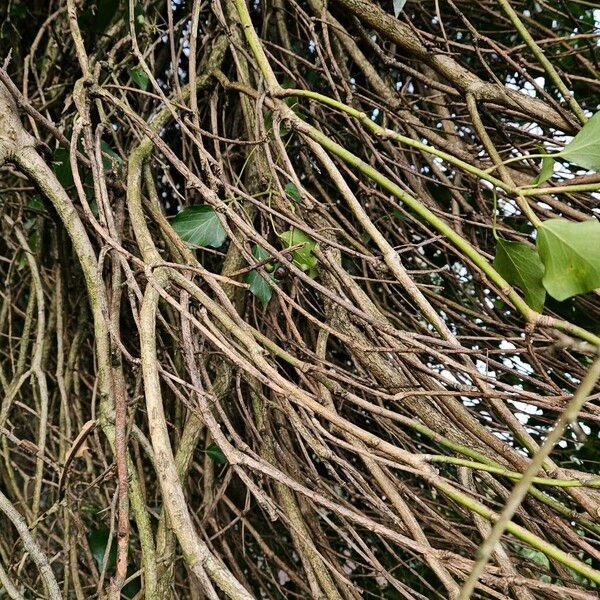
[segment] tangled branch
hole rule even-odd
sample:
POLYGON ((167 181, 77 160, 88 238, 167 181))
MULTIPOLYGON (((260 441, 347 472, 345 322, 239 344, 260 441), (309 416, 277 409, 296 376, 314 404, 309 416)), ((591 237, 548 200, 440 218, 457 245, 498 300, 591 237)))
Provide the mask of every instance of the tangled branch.
POLYGON ((598 11, 589 2, 451 1, 377 3, 372 0, 276 0, 248 5, 244 0, 116 1, 28 3, 8 2, 0 39, 6 62, 0 72, 1 256, 0 465, 0 587, 10 598, 360 598, 595 598, 600 580, 600 480, 598 468, 600 335, 599 128, 594 117, 600 104, 598 11))

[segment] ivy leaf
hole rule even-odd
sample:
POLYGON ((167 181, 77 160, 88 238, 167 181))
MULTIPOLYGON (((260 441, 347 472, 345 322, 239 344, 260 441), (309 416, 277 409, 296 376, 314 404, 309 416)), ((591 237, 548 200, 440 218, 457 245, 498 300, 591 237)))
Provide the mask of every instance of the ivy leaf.
POLYGON ((407 1, 405 0, 393 0, 393 4, 394 14, 397 19, 407 1))
POLYGON ((138 87, 145 91, 147 90, 149 81, 149 77, 147 73, 140 66, 135 68, 129 68, 128 72, 131 78, 138 87))
POLYGON ((518 286, 523 292, 526 303, 533 309, 539 312, 544 308, 546 292, 542 283, 544 272, 544 267, 537 250, 523 243, 499 239, 493 266, 508 283, 518 286))
POLYGON ((291 108, 294 113, 298 114, 300 105, 299 104, 299 98, 296 96, 288 96, 284 98, 284 101, 287 106, 291 108))
MULTIPOLYGON (((532 185, 538 185, 548 180, 553 176, 555 160, 549 155, 545 155, 542 159, 541 169, 539 173, 532 181, 532 185)), ((539 153, 546 154, 542 148, 539 153)))
POLYGON ((146 27, 147 21, 144 9, 141 5, 140 2, 136 2, 134 9, 134 21, 136 32, 140 32, 146 27))
MULTIPOLYGON (((141 576, 133 577, 130 582, 122 587, 121 591, 124 596, 128 598, 135 598, 141 589, 141 576)), ((131 577, 136 571, 136 568, 130 564, 127 570, 127 578, 131 577)))
POLYGON ((213 442, 205 449, 205 453, 217 464, 227 464, 227 459, 220 449, 217 444, 213 442))
POLYGON ((299 192, 295 184, 292 183, 288 183, 285 187, 284 189, 287 195, 291 197, 296 203, 301 203, 301 197, 299 192))
POLYGON ((64 148, 59 148, 54 152, 53 159, 53 170, 58 180, 64 189, 71 187, 74 183, 70 162, 70 158, 69 151, 64 148))
POLYGON ((299 229, 291 227, 291 229, 278 235, 288 248, 289 247, 301 244, 303 245, 292 252, 294 264, 307 273, 309 277, 314 279, 318 275, 317 264, 317 260, 313 253, 313 251, 316 246, 316 241, 299 229))
POLYGON ((123 165, 124 163, 123 159, 112 149, 108 143, 103 140, 101 142, 101 149, 103 154, 102 158, 103 164, 104 169, 111 169, 123 165))
MULTIPOLYGON (((101 568, 108 543, 110 532, 108 528, 103 527, 98 529, 91 530, 87 535, 87 538, 90 549, 99 569, 101 568)), ((113 535, 112 543, 109 552, 106 568, 107 572, 113 571, 116 566, 117 552, 116 541, 113 535)))
MULTIPOLYGON (((99 210, 97 202, 95 195, 93 173, 89 170, 83 170, 83 178, 82 182, 85 194, 89 204, 90 209, 93 215, 97 218, 99 215, 99 210)), ((104 162, 104 156, 103 159, 104 162)))
POLYGON ((35 212, 44 212, 45 208, 42 200, 40 194, 34 194, 30 199, 28 203, 27 208, 35 212))
POLYGON ((190 245, 198 247, 211 247, 218 248, 225 242, 227 235, 220 222, 214 209, 207 205, 201 205, 188 207, 184 209, 172 219, 172 224, 173 228, 183 240, 190 245))
MULTIPOLYGON (((250 292, 259 299, 263 306, 266 308, 272 296, 272 290, 269 284, 257 270, 251 270, 246 277, 246 282, 250 284, 250 292)), ((258 245, 254 245, 252 249, 252 253, 255 259, 260 262, 267 259, 271 256, 268 252, 258 245)))
POLYGON ((546 555, 542 552, 528 547, 521 547, 518 551, 519 554, 524 557, 539 565, 548 569, 550 568, 550 564, 549 560, 546 555))
POLYGON ((573 139, 560 152, 554 155, 567 159, 570 162, 587 169, 596 171, 600 170, 600 111, 592 116, 573 139))
POLYGON ((91 514, 92 515, 97 515, 103 510, 101 506, 91 503, 84 503, 79 506, 80 511, 91 514))
POLYGON ((96 34, 103 33, 117 13, 119 6, 119 0, 96 0, 81 13, 78 19, 79 24, 82 29, 96 34))
POLYGON ((572 222, 562 219, 552 219, 543 222, 538 229, 537 246, 541 259, 545 267, 543 282, 544 287, 553 298, 562 301, 570 297, 588 292, 600 287, 600 222, 593 220, 581 222, 572 222))

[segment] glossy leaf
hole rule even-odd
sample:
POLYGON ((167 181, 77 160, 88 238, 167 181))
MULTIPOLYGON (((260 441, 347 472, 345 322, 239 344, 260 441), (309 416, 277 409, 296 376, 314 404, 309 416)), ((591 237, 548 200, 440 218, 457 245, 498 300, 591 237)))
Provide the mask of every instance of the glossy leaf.
MULTIPOLYGON (((250 284, 250 292, 257 297, 264 307, 266 308, 272 296, 272 291, 271 287, 264 277, 260 274, 258 270, 251 270, 246 277, 246 282, 250 284)), ((270 254, 258 245, 254 245, 252 252, 255 259, 260 262, 269 258, 270 254)))
POLYGON ((70 158, 69 151, 64 148, 59 148, 54 152, 53 159, 53 170, 60 184, 65 188, 71 187, 74 183, 70 162, 70 158))
POLYGON ((288 183, 284 188, 287 195, 291 197, 296 203, 300 203, 301 201, 301 197, 299 192, 295 184, 291 183, 288 183))
POLYGON ((404 7, 405 3, 406 5, 406 0, 393 0, 393 8, 395 17, 398 18, 399 15, 404 7))
POLYGON ((101 148, 103 155, 102 157, 104 169, 111 169, 123 165, 124 163, 123 159, 112 149, 108 143, 103 140, 101 142, 101 148))
POLYGON ((528 547, 521 547, 519 550, 519 554, 524 557, 539 565, 548 569, 550 568, 550 564, 549 560, 546 555, 542 552, 528 547))
POLYGON ((140 2, 136 2, 134 8, 134 21, 136 33, 141 31, 147 26, 147 21, 144 9, 140 2))
MULTIPOLYGON (((555 160, 549 155, 542 157, 542 162, 540 171, 538 175, 532 180, 532 185, 538 185, 548 180, 553 176, 555 160)), ((545 154, 542 148, 541 153, 545 154)))
POLYGON ((313 251, 316 246, 316 241, 302 231, 296 228, 291 229, 278 235, 288 247, 303 244, 292 252, 294 264, 307 273, 311 278, 315 278, 318 274, 317 265, 317 260, 313 253, 313 251))
POLYGON ((33 211, 38 212, 44 212, 45 208, 42 200, 40 194, 34 194, 30 199, 28 203, 27 208, 33 211))
POLYGON ((96 0, 93 2, 87 2, 88 6, 81 13, 78 19, 80 27, 84 30, 98 34, 104 32, 117 13, 119 6, 119 0, 96 0))
POLYGON ((574 164, 587 169, 596 171, 600 170, 600 111, 592 116, 573 139, 555 156, 559 156, 574 164))
POLYGON ((227 236, 213 208, 206 205, 188 207, 184 209, 172 219, 171 223, 173 228, 184 241, 192 246, 203 247, 210 247, 219 248, 225 241, 227 236))
POLYGON ((138 87, 145 91, 148 87, 149 81, 149 77, 145 71, 140 67, 128 69, 129 74, 131 78, 138 87))
POLYGON ((545 268, 543 280, 544 287, 552 297, 560 301, 576 295, 586 293, 600 287, 600 222, 593 220, 581 222, 572 222, 562 219, 551 219, 542 223, 538 230, 537 245, 540 256, 545 268))
POLYGON ((499 239, 493 266, 507 282, 520 288, 524 295, 525 300, 530 307, 539 312, 544 308, 546 292, 542 283, 542 279, 544 272, 544 267, 536 249, 523 243, 499 239))
MULTIPOLYGON (((141 576, 135 577, 121 589, 122 595, 128 598, 135 598, 141 589, 141 576)), ((127 578, 129 578, 136 571, 130 564, 127 571, 127 578)))
POLYGON ((205 452, 215 463, 220 464, 227 464, 227 459, 220 449, 217 444, 213 442, 206 448, 205 452))
MULTIPOLYGON (((92 530, 87 534, 87 538, 90 549, 99 569, 101 569, 103 562, 110 534, 110 530, 104 527, 92 530)), ((113 537, 108 556, 106 570, 109 572, 114 570, 116 566, 117 550, 115 537, 113 537)))

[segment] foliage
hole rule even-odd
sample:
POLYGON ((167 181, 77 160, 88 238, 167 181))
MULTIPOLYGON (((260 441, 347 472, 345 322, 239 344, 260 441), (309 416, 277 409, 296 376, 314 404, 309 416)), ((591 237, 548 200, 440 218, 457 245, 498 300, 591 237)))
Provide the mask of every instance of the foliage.
POLYGON ((498 239, 497 250, 493 265, 498 271, 510 284, 518 286, 523 291, 525 299, 529 306, 537 311, 541 311, 544 306, 546 292, 542 283, 542 278, 544 274, 544 267, 536 250, 527 244, 498 239))
POLYGON ((223 245, 227 237, 226 233, 221 224, 215 211, 212 207, 205 205, 184 208, 171 222, 173 228, 185 242, 191 245, 200 247, 204 246, 218 248, 223 245))
MULTIPOLYGON (((260 272, 255 269, 248 273, 246 280, 249 285, 250 283, 249 291, 258 298, 264 307, 267 306, 272 296, 271 286, 260 272)), ((258 245, 254 245, 252 252, 254 258, 258 261, 266 261, 271 255, 258 245)))
POLYGON ((317 276, 318 272, 317 266, 318 262, 313 252, 316 246, 316 241, 311 238, 301 230, 296 228, 291 228, 290 230, 280 233, 279 236, 282 240, 287 248, 293 248, 292 253, 294 264, 307 273, 309 277, 314 278, 317 276))
POLYGON ((149 82, 149 78, 147 74, 142 67, 135 67, 137 68, 132 68, 128 71, 131 78, 135 83, 139 87, 143 90, 147 90, 149 82))
POLYGON ((596 171, 600 170, 600 111, 592 116, 573 139, 556 155, 566 159, 570 162, 587 169, 596 171))
POLYGON ((545 287, 554 298, 562 300, 600 288, 600 222, 593 220, 575 223, 562 219, 551 219, 543 223, 538 230, 537 243, 540 255, 545 266, 543 282, 545 287))
POLYGON ((205 451, 208 456, 217 464, 227 464, 227 459, 216 444, 214 442, 208 446, 205 451))
POLYGON ((59 598, 125 597, 161 600, 172 597, 295 598, 455 598, 469 576, 481 567, 473 597, 540 599, 595 596, 600 580, 597 476, 600 441, 596 352, 600 342, 600 78, 600 37, 594 3, 580 0, 450 2, 353 0, 291 2, 115 0, 0 2, 0 340, 0 520, 0 596, 59 598), (480 547, 519 481, 525 485, 497 552, 486 558, 480 547), (544 469, 527 471, 532 460, 543 460, 544 469))

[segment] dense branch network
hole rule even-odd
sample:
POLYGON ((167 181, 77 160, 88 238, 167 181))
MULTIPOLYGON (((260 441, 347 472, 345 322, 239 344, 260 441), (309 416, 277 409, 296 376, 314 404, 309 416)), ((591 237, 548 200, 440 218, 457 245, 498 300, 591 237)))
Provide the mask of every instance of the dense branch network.
POLYGON ((598 13, 589 2, 409 1, 398 16, 390 3, 356 0, 184 1, 13 2, 9 3, 0 35, 5 63, 0 72, 0 271, 1 275, 0 416, 0 588, 12 598, 368 598, 465 598, 512 598, 595 598, 600 581, 598 361, 600 306, 597 289, 560 302, 548 296, 538 304, 494 262, 500 240, 534 246, 536 229, 551 218, 579 223, 598 217, 599 174, 557 161, 552 179, 535 185, 540 159, 509 160, 561 149, 600 106, 598 13), (502 512, 501 543, 481 547, 502 512))

